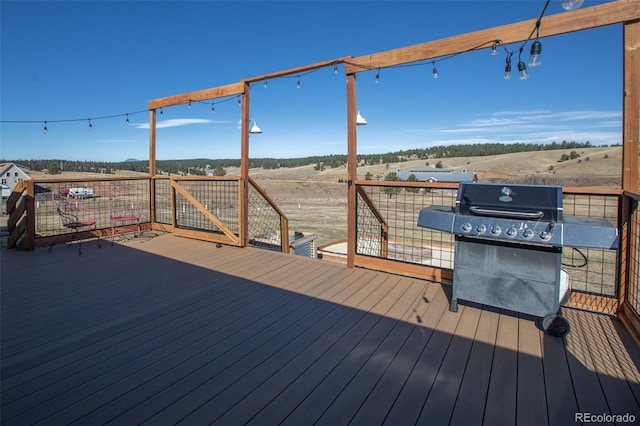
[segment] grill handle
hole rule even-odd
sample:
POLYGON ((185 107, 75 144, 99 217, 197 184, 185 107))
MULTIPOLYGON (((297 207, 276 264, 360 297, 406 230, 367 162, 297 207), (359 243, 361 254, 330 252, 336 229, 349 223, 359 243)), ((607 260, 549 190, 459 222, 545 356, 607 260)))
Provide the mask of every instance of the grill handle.
POLYGON ((541 219, 544 215, 543 211, 531 212, 518 212, 499 210, 489 209, 472 206, 470 208, 471 212, 477 215, 484 216, 505 217, 510 218, 530 220, 541 219))

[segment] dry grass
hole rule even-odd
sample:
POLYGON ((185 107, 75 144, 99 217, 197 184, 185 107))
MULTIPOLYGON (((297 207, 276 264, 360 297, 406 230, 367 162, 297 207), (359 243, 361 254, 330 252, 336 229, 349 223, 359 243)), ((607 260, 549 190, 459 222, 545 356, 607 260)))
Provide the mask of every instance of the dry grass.
MULTIPOLYGON (((319 245, 346 238, 347 228, 347 167, 317 171, 312 164, 304 167, 269 170, 251 169, 250 174, 278 205, 289 219, 290 229, 317 234, 319 245)), ((621 147, 579 149, 580 158, 563 162, 558 162, 562 154, 568 154, 573 150, 559 150, 510 154, 498 156, 433 159, 428 161, 431 167, 441 160, 444 167, 450 167, 456 170, 466 169, 475 172, 481 181, 534 181, 538 183, 551 183, 544 180, 553 179, 566 186, 599 186, 620 187, 621 147)), ((377 178, 397 169, 428 167, 424 159, 402 162, 358 167, 358 179, 364 179, 366 174, 370 173, 377 178)), ((31 172, 32 179, 57 178, 72 180, 86 178, 97 174, 66 172, 52 177, 40 172, 31 172)), ((140 176, 133 172, 121 171, 115 176, 140 176)), ((228 175, 239 175, 239 168, 227 168, 228 175)))

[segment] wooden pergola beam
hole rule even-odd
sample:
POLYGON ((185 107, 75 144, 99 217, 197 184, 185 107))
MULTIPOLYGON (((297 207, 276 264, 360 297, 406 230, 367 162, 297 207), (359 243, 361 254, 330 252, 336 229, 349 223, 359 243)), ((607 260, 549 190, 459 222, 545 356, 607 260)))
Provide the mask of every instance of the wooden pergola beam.
POLYGON ((245 82, 250 83, 282 77, 304 73, 309 71, 334 65, 342 64, 352 59, 352 56, 347 56, 339 58, 323 61, 312 64, 297 67, 284 70, 244 79, 245 82))
POLYGON ((186 104, 190 101, 196 102, 240 94, 244 93, 245 87, 243 82, 239 82, 222 86, 186 93, 170 96, 148 101, 148 107, 150 110, 182 104, 186 104))
MULTIPOLYGON (((499 40, 504 44, 516 43, 527 39, 534 28, 537 19, 529 20, 460 35, 438 40, 353 58, 345 62, 345 70, 347 74, 382 68, 431 59, 483 48, 490 48, 494 40, 499 40)), ((540 28, 540 37, 548 37, 567 33, 640 19, 640 2, 636 0, 618 0, 618 1, 543 17, 540 28)))

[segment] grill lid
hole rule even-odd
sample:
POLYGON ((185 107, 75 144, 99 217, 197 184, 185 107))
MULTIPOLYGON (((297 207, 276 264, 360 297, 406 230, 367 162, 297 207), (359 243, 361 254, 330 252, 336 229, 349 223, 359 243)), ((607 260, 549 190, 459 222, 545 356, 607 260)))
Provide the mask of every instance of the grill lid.
POLYGON ((458 195, 456 203, 456 214, 508 218, 520 220, 530 220, 550 222, 562 222, 562 190, 560 186, 532 185, 515 185, 475 183, 461 183, 458 190, 458 195))

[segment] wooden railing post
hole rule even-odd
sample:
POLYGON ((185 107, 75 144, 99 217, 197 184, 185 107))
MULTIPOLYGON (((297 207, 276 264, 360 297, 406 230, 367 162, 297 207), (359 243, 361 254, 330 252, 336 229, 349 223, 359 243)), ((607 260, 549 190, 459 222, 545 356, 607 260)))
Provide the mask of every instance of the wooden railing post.
POLYGON ((241 139, 241 153, 240 170, 242 186, 240 205, 240 210, 241 220, 239 229, 240 239, 240 243, 242 247, 248 246, 248 216, 249 168, 249 132, 250 110, 250 101, 249 94, 250 88, 249 83, 245 82, 242 96, 241 139))
POLYGON ((355 265, 355 258, 357 242, 357 235, 356 228, 357 224, 356 197, 357 197, 355 181, 357 180, 357 142, 356 117, 357 113, 356 100, 356 85, 355 74, 347 74, 347 133, 348 151, 347 166, 348 198, 347 209, 348 207, 347 220, 347 266, 352 269, 355 265))

